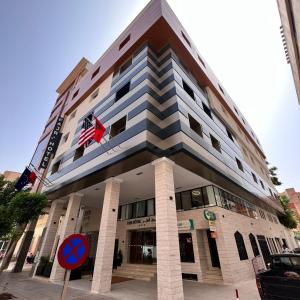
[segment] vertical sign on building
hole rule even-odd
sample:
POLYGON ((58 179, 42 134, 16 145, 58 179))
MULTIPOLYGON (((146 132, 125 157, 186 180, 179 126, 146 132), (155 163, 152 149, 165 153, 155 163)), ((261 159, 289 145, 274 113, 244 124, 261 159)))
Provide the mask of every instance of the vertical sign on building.
POLYGON ((51 156, 54 156, 58 147, 62 134, 60 131, 63 123, 64 119, 63 117, 59 116, 56 122, 53 130, 48 143, 41 161, 39 167, 40 168, 46 169, 49 163, 51 156))

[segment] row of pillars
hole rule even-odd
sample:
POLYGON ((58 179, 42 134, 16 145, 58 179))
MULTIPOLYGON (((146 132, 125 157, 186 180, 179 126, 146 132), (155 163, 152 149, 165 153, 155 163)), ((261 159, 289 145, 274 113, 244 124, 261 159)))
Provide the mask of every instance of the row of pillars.
MULTIPOLYGON (((154 161, 152 164, 155 170, 155 194, 156 216, 157 258, 157 287, 158 299, 184 299, 183 290, 178 235, 175 194, 173 168, 175 163, 164 157, 154 161)), ((106 182, 102 212, 94 270, 91 291, 93 293, 105 293, 111 291, 111 284, 113 257, 117 223, 117 217, 122 180, 117 178, 110 178, 106 182)), ((40 256, 49 256, 52 250, 56 235, 60 218, 63 212, 63 203, 58 200, 53 202, 50 210, 45 233, 40 250, 40 256)), ((69 199, 66 213, 61 226, 59 245, 69 235, 75 232, 76 223, 81 203, 82 195, 78 194, 71 194, 69 199)), ((50 281, 55 282, 62 281, 64 276, 64 271, 59 265, 55 255, 50 281)))

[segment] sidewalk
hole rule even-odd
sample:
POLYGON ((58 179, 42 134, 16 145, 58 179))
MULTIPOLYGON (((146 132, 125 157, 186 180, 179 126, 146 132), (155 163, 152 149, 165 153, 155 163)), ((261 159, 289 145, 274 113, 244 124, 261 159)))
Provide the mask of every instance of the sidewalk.
MULTIPOLYGON (((156 294, 156 281, 147 282, 134 280, 118 283, 112 285, 112 291, 105 296, 90 294, 89 291, 91 283, 89 280, 79 280, 75 281, 71 281, 68 291, 68 299, 77 300, 110 300, 114 299, 127 300, 153 300, 157 299, 156 294)), ((28 278, 28 271, 16 274, 8 272, 4 272, 0 278, 0 294, 4 292, 13 294, 17 299, 28 300, 58 300, 61 294, 62 286, 49 283, 48 279, 40 278, 28 278)), ((210 300, 236 300, 234 287, 230 286, 203 284, 196 282, 184 281, 184 290, 185 300, 193 300, 197 299, 210 300)), ((237 287, 239 291, 240 300, 260 300, 254 279, 238 284, 237 287)))

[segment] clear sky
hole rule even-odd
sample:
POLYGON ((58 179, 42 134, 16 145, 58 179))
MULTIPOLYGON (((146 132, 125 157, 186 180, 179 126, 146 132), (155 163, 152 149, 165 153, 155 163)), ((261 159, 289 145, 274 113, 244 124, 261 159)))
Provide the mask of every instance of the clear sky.
MULTIPOLYGON (((92 62, 96 61, 105 50, 148 2, 148 0, 43 0, 2 0, 0 6, 0 81, 1 95, 0 118, 4 127, 1 131, 0 148, 0 172, 7 170, 22 171, 31 158, 40 135, 47 120, 56 97, 55 90, 83 56, 92 62)), ((294 187, 300 191, 300 108, 296 96, 290 67, 286 62, 279 29, 280 21, 276 1, 272 0, 184 0, 168 0, 170 5, 179 18, 204 58, 214 71, 222 84, 241 110, 259 137, 269 162, 279 168, 279 178, 284 184, 278 190, 288 187, 294 187)))

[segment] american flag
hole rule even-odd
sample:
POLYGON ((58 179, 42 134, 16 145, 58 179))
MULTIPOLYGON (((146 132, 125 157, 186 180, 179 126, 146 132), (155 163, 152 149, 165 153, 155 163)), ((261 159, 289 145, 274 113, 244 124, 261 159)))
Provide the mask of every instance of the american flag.
POLYGON ((84 145, 85 147, 89 145, 90 140, 94 138, 95 132, 95 125, 92 123, 93 115, 90 115, 84 119, 81 132, 78 143, 81 147, 82 146, 84 145))

